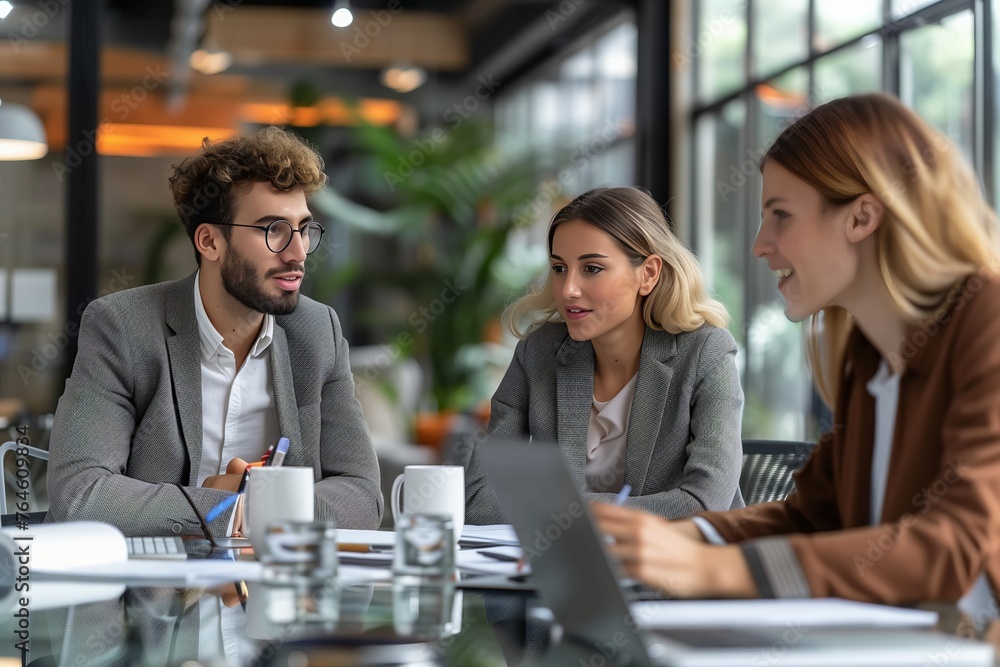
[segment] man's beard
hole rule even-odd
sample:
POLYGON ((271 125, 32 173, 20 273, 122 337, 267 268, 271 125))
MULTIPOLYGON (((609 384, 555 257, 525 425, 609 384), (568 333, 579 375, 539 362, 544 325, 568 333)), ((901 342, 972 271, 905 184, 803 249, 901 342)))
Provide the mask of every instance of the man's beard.
MULTIPOLYGON (((276 316, 290 314, 295 310, 298 300, 298 291, 283 292, 280 296, 272 296, 265 292, 257 277, 254 266, 230 246, 221 267, 221 277, 225 290, 243 305, 253 311, 276 316)), ((274 274, 296 270, 296 266, 273 271, 274 274)))

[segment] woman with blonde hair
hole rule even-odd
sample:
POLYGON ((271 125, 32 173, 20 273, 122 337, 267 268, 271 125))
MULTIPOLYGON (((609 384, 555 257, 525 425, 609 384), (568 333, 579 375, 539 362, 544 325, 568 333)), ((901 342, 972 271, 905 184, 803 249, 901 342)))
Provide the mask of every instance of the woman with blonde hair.
MULTIPOLYGON (((625 504, 671 518, 688 516, 699 511, 744 506, 738 487, 742 454, 740 434, 742 394, 735 364, 736 344, 726 328, 729 316, 723 306, 708 296, 697 260, 672 233, 660 208, 650 196, 634 187, 598 188, 582 194, 556 213, 548 229, 550 270, 540 285, 505 311, 506 323, 520 340, 507 373, 493 397, 489 430, 491 439, 526 439, 559 445, 578 484, 591 500, 611 500, 627 486, 631 494, 625 504)), ((467 522, 474 525, 505 522, 474 449, 467 471, 467 522)))
POLYGON ((975 176, 952 144, 894 98, 873 93, 836 100, 819 107, 783 131, 763 159, 762 222, 752 251, 773 269, 789 320, 808 320, 809 357, 818 388, 834 410, 833 424, 796 478, 796 490, 785 500, 729 512, 701 514, 692 521, 674 523, 603 504, 593 506, 603 530, 615 538, 613 549, 631 575, 683 597, 839 597, 896 604, 923 601, 958 602, 966 612, 996 611, 992 593, 1000 583, 1000 290, 997 218, 984 200, 975 176))

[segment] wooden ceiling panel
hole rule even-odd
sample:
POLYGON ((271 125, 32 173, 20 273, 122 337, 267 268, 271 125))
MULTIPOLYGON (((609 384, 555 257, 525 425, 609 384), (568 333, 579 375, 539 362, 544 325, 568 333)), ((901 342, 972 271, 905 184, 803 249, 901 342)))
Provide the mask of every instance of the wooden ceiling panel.
POLYGON ((393 14, 388 12, 358 11, 353 24, 345 29, 331 25, 329 9, 254 7, 243 6, 224 12, 209 12, 207 37, 211 44, 232 54, 236 63, 250 65, 285 62, 297 62, 342 67, 377 68, 402 61, 440 71, 463 71, 469 67, 469 52, 465 29, 460 19, 452 15, 408 12, 393 14))

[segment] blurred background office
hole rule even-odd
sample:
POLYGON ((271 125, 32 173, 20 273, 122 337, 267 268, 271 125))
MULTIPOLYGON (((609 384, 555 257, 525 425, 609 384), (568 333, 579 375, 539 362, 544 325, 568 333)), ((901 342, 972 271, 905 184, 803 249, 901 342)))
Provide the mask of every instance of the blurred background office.
POLYGON ((311 204, 328 235, 309 261, 303 292, 337 309, 346 328, 360 396, 381 453, 401 461, 433 460, 457 413, 480 423, 514 346, 498 323, 503 307, 547 267, 545 225, 558 206, 594 185, 640 185, 666 206, 676 230, 698 253, 714 291, 731 310, 746 401, 744 437, 813 440, 826 414, 812 391, 797 325, 786 322, 771 273, 748 251, 759 221, 759 158, 780 129, 811 106, 849 93, 883 90, 897 95, 959 144, 973 162, 991 199, 997 194, 997 56, 993 47, 999 3, 994 0, 715 0, 669 2, 665 0, 155 0, 2 0, 0 12, 0 424, 32 424, 32 444, 44 446, 48 423, 74 358, 78 318, 89 298, 193 272, 193 252, 173 209, 165 180, 169 165, 195 152, 203 140, 266 124, 286 124, 320 147, 331 181, 311 204))

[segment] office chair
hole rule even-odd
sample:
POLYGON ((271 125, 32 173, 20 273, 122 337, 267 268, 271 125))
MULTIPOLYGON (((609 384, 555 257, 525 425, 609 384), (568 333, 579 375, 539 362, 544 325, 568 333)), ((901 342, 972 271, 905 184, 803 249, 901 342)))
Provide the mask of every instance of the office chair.
MULTIPOLYGON (((25 445, 19 445, 13 441, 9 441, 0 445, 0 468, 3 468, 5 482, 4 487, 0 493, 0 526, 7 526, 14 525, 18 517, 17 514, 8 514, 7 499, 7 485, 11 484, 16 491, 16 483, 17 477, 4 466, 5 457, 9 452, 13 452, 20 447, 27 450, 28 456, 47 461, 49 457, 48 451, 25 445)), ((42 523, 46 515, 46 511, 36 511, 34 512, 20 513, 23 520, 30 524, 42 523)))
POLYGON ((808 442, 756 440, 743 440, 743 461, 740 480, 740 488, 746 505, 750 505, 784 499, 795 487, 792 474, 800 468, 811 453, 816 443, 808 442))

